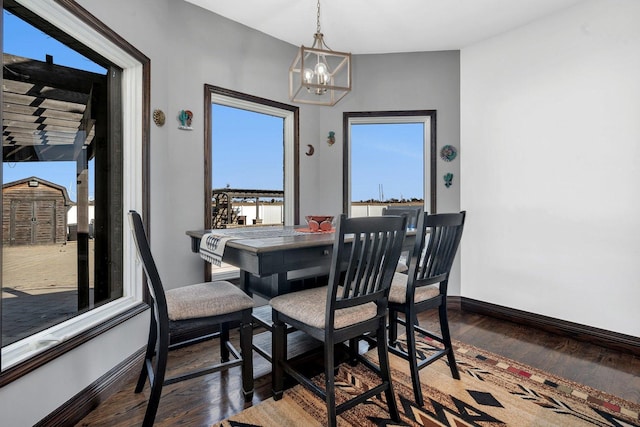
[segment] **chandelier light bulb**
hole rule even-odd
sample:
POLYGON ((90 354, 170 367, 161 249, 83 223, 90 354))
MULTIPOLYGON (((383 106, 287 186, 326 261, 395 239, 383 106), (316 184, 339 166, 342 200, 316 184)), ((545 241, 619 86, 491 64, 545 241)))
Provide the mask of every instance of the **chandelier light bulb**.
POLYGON ((309 68, 305 68, 304 70, 303 77, 305 83, 312 83, 314 75, 314 71, 309 68))
POLYGON ((315 73, 318 75, 322 75, 326 76, 327 74, 328 69, 326 64, 322 61, 319 61, 315 67, 315 73))

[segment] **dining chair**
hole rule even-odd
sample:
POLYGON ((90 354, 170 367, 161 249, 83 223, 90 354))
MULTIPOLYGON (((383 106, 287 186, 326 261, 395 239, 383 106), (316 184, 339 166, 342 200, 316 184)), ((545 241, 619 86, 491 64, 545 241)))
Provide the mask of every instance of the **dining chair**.
POLYGON ((245 400, 250 401, 253 396, 252 327, 251 314, 254 303, 252 299, 232 283, 225 281, 209 282, 185 286, 165 291, 152 255, 140 215, 135 211, 129 211, 129 218, 137 250, 145 275, 150 297, 151 316, 149 334, 144 363, 134 393, 141 393, 148 377, 151 389, 143 423, 144 427, 153 425, 158 408, 163 386, 239 366, 242 371, 242 388, 245 400), (190 322, 197 323, 199 330, 203 330, 206 337, 220 337, 220 362, 170 378, 165 378, 169 351, 199 341, 197 337, 185 342, 171 342, 172 332, 189 326, 190 322), (240 353, 229 340, 230 327, 239 323, 240 335, 240 353))
MULTIPOLYGON (((383 209, 383 215, 398 215, 407 214, 407 228, 412 230, 416 228, 418 216, 424 211, 423 206, 412 206, 390 205, 383 209)), ((400 259, 396 268, 396 272, 404 273, 408 272, 408 265, 409 251, 402 251, 400 259)))
POLYGON ((270 300, 274 323, 272 337, 273 359, 272 379, 274 399, 279 401, 283 397, 285 373, 326 401, 328 425, 335 426, 337 415, 384 391, 390 415, 395 422, 400 420, 391 380, 387 345, 377 346, 379 367, 358 354, 356 339, 365 334, 374 334, 379 342, 386 343, 386 322, 388 294, 406 230, 406 216, 391 216, 348 218, 342 214, 336 227, 328 285, 278 296, 270 300), (336 364, 335 348, 337 344, 349 342, 349 352, 353 362, 360 361, 379 376, 380 384, 336 406, 334 369, 336 364), (306 333, 323 343, 324 371, 325 376, 324 389, 314 384, 293 361, 287 360, 287 344, 286 323, 306 333))
POLYGON ((415 229, 417 225, 417 220, 420 213, 424 212, 424 207, 422 206, 387 205, 383 210, 383 215, 398 215, 407 214, 407 229, 415 229))
POLYGON ((418 217, 416 241, 409 260, 409 274, 396 273, 393 279, 389 296, 389 351, 409 361, 415 400, 419 406, 423 406, 424 402, 420 385, 419 371, 436 360, 446 355, 452 375, 455 379, 460 379, 453 351, 447 317, 447 289, 451 269, 462 235, 466 212, 428 215, 422 212, 418 217), (440 334, 422 328, 417 321, 417 314, 431 309, 438 309, 439 316, 440 334), (438 347, 421 343, 419 349, 416 343, 416 331, 439 343, 438 347), (406 347, 402 346, 398 341, 398 325, 405 325, 406 347), (400 318, 399 312, 405 316, 400 318))

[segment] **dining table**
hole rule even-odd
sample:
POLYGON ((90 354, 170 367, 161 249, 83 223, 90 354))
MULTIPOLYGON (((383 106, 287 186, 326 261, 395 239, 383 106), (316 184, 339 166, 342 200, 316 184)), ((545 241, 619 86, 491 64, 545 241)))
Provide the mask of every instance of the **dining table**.
POLYGON ((239 268, 240 276, 239 286, 250 295, 258 295, 266 299, 292 291, 291 286, 295 279, 315 274, 320 275, 328 271, 330 265, 334 233, 307 233, 298 231, 299 227, 289 226, 262 226, 208 230, 194 230, 185 232, 191 237, 191 251, 199 253, 202 237, 209 233, 213 233, 217 236, 228 236, 232 238, 225 243, 222 262, 239 268))
MULTIPOLYGON (((332 230, 328 232, 311 232, 303 226, 292 226, 274 225, 272 226, 254 226, 208 230, 189 230, 185 233, 190 237, 192 253, 200 253, 203 236, 211 235, 226 238, 222 255, 222 262, 239 268, 239 287, 252 296, 257 295, 267 300, 282 294, 326 283, 331 264, 335 234, 332 230)), ((289 355, 299 355, 317 347, 320 343, 301 332, 287 329, 291 336, 288 346, 289 355)), ((266 359, 271 361, 271 344, 270 331, 254 336, 253 348, 266 359)), ((255 306, 253 313, 254 321, 268 331, 272 328, 271 312, 269 304, 255 306)), ((403 250, 410 250, 415 242, 416 231, 410 228, 405 235, 403 250)))
MULTIPOLYGON (((303 226, 291 226, 276 225, 268 226, 186 231, 191 240, 191 248, 194 253, 199 253, 202 237, 209 233, 233 237, 224 244, 223 262, 239 268, 240 273, 240 287, 250 295, 258 295, 267 299, 292 291, 292 283, 300 279, 328 274, 330 267, 334 241, 334 232, 310 232, 303 226)), ((409 229, 405 237, 403 250, 411 249, 415 241, 415 230, 409 229)))

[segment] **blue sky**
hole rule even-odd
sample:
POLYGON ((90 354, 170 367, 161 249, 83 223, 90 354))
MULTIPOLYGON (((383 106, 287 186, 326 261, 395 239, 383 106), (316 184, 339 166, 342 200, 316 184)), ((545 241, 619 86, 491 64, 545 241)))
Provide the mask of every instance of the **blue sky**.
POLYGON ((34 59, 41 61, 45 61, 47 54, 52 55, 55 64, 68 66, 88 71, 104 74, 106 70, 73 50, 68 48, 53 38, 38 30, 6 11, 3 11, 3 48, 4 52, 34 59))
POLYGON ((222 188, 228 185, 232 188, 243 189, 283 190, 283 119, 278 117, 214 104, 212 108, 212 162, 213 188, 222 188))
MULTIPOLYGON (((283 119, 267 115, 214 104, 212 109, 213 139, 212 149, 213 189, 226 187, 246 189, 283 190, 283 158, 282 147, 283 119)), ((401 199, 422 198, 423 192, 423 139, 424 131, 422 122, 405 124, 353 124, 351 135, 352 155, 352 197, 354 201, 374 199, 401 199)), ((341 141, 334 146, 339 148, 341 141)), ((307 148, 301 140, 301 146, 307 148)))
MULTIPOLYGON (((52 55, 54 63, 88 71, 105 74, 106 70, 47 35, 25 23, 21 20, 3 10, 3 52, 43 61, 45 61, 47 54, 52 55)), ((32 176, 38 177, 66 187, 71 199, 76 201, 76 162, 12 162, 3 164, 3 184, 32 176)), ((89 197, 93 199, 93 160, 90 164, 90 182, 89 197)))
MULTIPOLYGON (((268 115, 214 105, 212 110, 213 130, 213 188, 226 187, 283 190, 282 119, 268 115)), ((360 124, 352 126, 352 200, 384 199, 422 198, 423 154, 422 148, 423 130, 422 124, 360 124)), ((4 11, 3 40, 4 52, 43 61, 48 53, 53 56, 53 63, 104 74, 104 69, 76 52, 10 14, 4 11)), ((36 176, 66 187, 72 200, 75 200, 76 162, 20 162, 3 164, 3 184, 31 176, 36 176)), ((93 161, 90 165, 90 198, 93 198, 93 161)), ((300 141, 301 147, 306 147, 309 141, 300 141)), ((335 147, 340 147, 343 141, 337 140, 335 147)), ((314 146, 325 141, 311 141, 314 146)))
POLYGON ((409 199, 414 198, 421 199, 423 195, 423 149, 424 127, 422 123, 404 123, 402 124, 360 124, 352 125, 351 132, 351 176, 352 200, 356 201, 373 199, 378 201, 381 195, 384 200, 395 199, 409 199))

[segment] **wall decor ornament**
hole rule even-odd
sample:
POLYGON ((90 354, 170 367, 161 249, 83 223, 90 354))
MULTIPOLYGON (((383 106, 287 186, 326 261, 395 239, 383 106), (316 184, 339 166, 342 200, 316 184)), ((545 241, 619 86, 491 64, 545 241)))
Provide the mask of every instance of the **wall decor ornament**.
POLYGON ((305 154, 308 156, 312 156, 313 155, 315 150, 313 146, 313 145, 310 144, 306 145, 310 148, 308 150, 305 154))
POLYGON ((330 131, 328 134, 327 141, 328 145, 331 146, 335 143, 335 133, 334 131, 330 131))
POLYGON ((452 181, 454 176, 452 173, 448 173, 443 176, 445 182, 445 186, 448 188, 452 185, 452 181))
POLYGON ((181 110, 178 116, 178 121, 179 119, 180 123, 179 129, 186 130, 192 130, 191 124, 192 124, 193 113, 189 110, 181 110))
POLYGON ((440 152, 440 156, 443 161, 449 162, 453 161, 457 156, 457 150, 454 146, 450 145, 446 145, 444 146, 443 146, 440 152))
POLYGON ((165 115, 163 111, 159 109, 155 109, 153 112, 153 120, 156 125, 160 127, 164 125, 166 120, 165 115))

